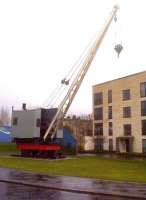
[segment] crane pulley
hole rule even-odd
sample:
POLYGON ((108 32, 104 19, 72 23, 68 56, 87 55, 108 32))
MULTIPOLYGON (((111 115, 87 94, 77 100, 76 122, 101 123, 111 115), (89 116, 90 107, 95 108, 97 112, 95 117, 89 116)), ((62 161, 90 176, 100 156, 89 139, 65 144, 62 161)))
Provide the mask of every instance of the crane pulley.
POLYGON ((65 78, 61 80, 61 84, 69 85, 69 80, 68 80, 65 78))

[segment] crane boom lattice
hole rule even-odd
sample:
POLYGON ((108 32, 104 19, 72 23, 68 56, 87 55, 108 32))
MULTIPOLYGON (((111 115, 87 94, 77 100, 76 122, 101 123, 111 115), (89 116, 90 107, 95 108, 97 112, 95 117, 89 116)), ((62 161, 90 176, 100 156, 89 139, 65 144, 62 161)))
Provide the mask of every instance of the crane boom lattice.
POLYGON ((56 133, 57 129, 60 125, 61 121, 67 112, 77 92, 80 87, 83 80, 90 66, 103 39, 112 21, 116 15, 117 9, 118 11, 118 6, 114 6, 113 10, 112 11, 109 16, 108 20, 105 23, 102 30, 96 38, 92 45, 89 49, 87 53, 85 58, 81 64, 80 64, 78 73, 77 74, 70 86, 68 91, 64 98, 60 104, 56 113, 44 136, 44 140, 46 140, 47 136, 50 135, 52 139, 53 139, 56 133))

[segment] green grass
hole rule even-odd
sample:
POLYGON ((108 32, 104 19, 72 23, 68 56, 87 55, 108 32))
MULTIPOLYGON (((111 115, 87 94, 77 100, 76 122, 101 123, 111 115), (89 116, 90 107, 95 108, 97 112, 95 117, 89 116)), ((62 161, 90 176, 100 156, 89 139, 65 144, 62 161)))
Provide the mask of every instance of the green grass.
POLYGON ((16 158, 4 157, 0 157, 0 167, 4 167, 17 169, 22 170, 42 173, 52 175, 76 176, 80 177, 84 177, 102 179, 114 180, 123 181, 146 182, 146 161, 126 160, 111 159, 98 157, 73 157, 69 159, 63 160, 47 160, 39 159, 41 160, 33 159, 16 158))
POLYGON ((103 179, 123 181, 145 182, 146 184, 146 160, 126 160, 114 159, 98 157, 99 156, 91 157, 71 157, 70 159, 56 160, 35 159, 19 158, 7 156, 17 151, 15 144, 2 144, 1 142, 0 147, 0 167, 13 168, 15 169, 42 173, 52 175, 74 176, 83 177, 103 179))
POLYGON ((17 148, 16 150, 16 145, 14 144, 4 143, 0 143, 0 154, 3 153, 9 153, 14 152, 18 152, 17 148))

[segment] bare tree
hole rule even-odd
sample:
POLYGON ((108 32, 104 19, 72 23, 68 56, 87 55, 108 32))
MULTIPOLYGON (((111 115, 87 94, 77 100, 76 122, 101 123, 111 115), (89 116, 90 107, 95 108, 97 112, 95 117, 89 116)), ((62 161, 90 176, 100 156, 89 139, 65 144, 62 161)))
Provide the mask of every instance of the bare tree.
POLYGON ((8 108, 4 108, 3 106, 0 110, 0 126, 5 126, 10 125, 10 113, 8 108))

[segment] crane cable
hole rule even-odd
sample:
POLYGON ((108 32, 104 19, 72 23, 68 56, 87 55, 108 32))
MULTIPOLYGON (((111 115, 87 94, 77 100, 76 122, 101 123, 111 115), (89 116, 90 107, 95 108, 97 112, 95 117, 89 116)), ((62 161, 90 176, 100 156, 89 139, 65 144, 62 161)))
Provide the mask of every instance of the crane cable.
POLYGON ((63 86, 63 85, 58 84, 56 88, 52 91, 48 98, 44 101, 43 106, 47 107, 52 106, 52 104, 54 100, 54 98, 56 98, 57 93, 58 95, 58 91, 60 91, 63 86))
POLYGON ((91 45, 93 41, 93 37, 92 40, 91 40, 83 51, 79 58, 77 59, 73 65, 70 70, 65 77, 68 77, 70 80, 73 76, 73 75, 77 70, 79 66, 83 60, 86 54, 84 53, 88 53, 87 52, 91 45))
MULTIPOLYGON (((80 65, 83 61, 87 52, 87 49, 88 51, 90 47, 93 42, 93 37, 92 39, 88 44, 86 48, 84 50, 81 55, 78 59, 73 65, 70 70, 65 77, 65 79, 68 79, 70 81, 73 77, 76 72, 77 74, 77 71, 80 65)), ((58 96, 60 97, 60 94, 64 92, 65 88, 63 91, 62 89, 64 85, 62 84, 60 85, 59 83, 57 86, 49 96, 49 98, 48 98, 44 101, 43 106, 47 107, 52 106, 50 107, 54 106, 55 102, 56 103, 58 96), (48 104, 47 105, 47 106, 44 105, 48 104), (49 103, 48 101, 49 99, 49 103)))
MULTIPOLYGON (((97 32, 92 38, 86 47, 83 51, 79 58, 77 60, 73 65, 69 71, 66 75, 64 79, 64 80, 68 80, 70 82, 78 71, 81 69, 79 68, 82 62, 83 62, 87 55, 89 51, 93 48, 93 44, 94 44, 96 40, 97 32)), ((43 105, 47 104, 48 105, 44 107, 47 107, 51 106, 51 107, 55 106, 56 102, 58 101, 61 96, 65 91, 67 87, 66 86, 68 85, 62 84, 58 84, 56 88, 55 88, 52 93, 51 91, 51 96, 50 94, 48 99, 47 97, 47 99, 43 104, 43 105), (49 99, 49 103, 48 101, 49 99)))
MULTIPOLYGON (((91 48, 93 45, 95 41, 95 38, 93 43, 93 41, 88 44, 88 45, 79 58, 74 64, 70 71, 69 71, 68 76, 65 76, 69 78, 67 79, 70 81, 72 80, 74 75, 80 70, 80 66, 83 61, 84 61, 86 57, 89 52, 89 48, 91 51, 91 48), (68 77, 69 76, 70 74, 70 77, 68 77)), ((68 87, 64 87, 64 88, 61 92, 61 90, 58 91, 60 92, 56 95, 60 97, 58 98, 61 98, 61 96, 65 91, 67 88, 68 87)), ((58 99, 57 100, 57 96, 55 100, 54 99, 54 104, 56 103, 58 99)))
POLYGON ((92 38, 86 47, 83 51, 79 58, 78 59, 74 64, 69 72, 66 77, 68 77, 68 80, 73 79, 71 78, 75 75, 73 74, 76 74, 79 69, 80 64, 82 63, 88 53, 89 49, 91 49, 92 46, 95 41, 95 39, 97 35, 97 32, 92 38))
MULTIPOLYGON (((115 34, 115 36, 114 41, 115 39, 114 44, 114 49, 116 52, 118 56, 118 59, 121 52, 123 49, 123 47, 121 37, 122 27, 120 22, 119 24, 120 19, 119 21, 119 16, 118 18, 118 23, 116 23, 115 34)), ((115 22, 117 22, 117 15, 115 18, 115 22)))

